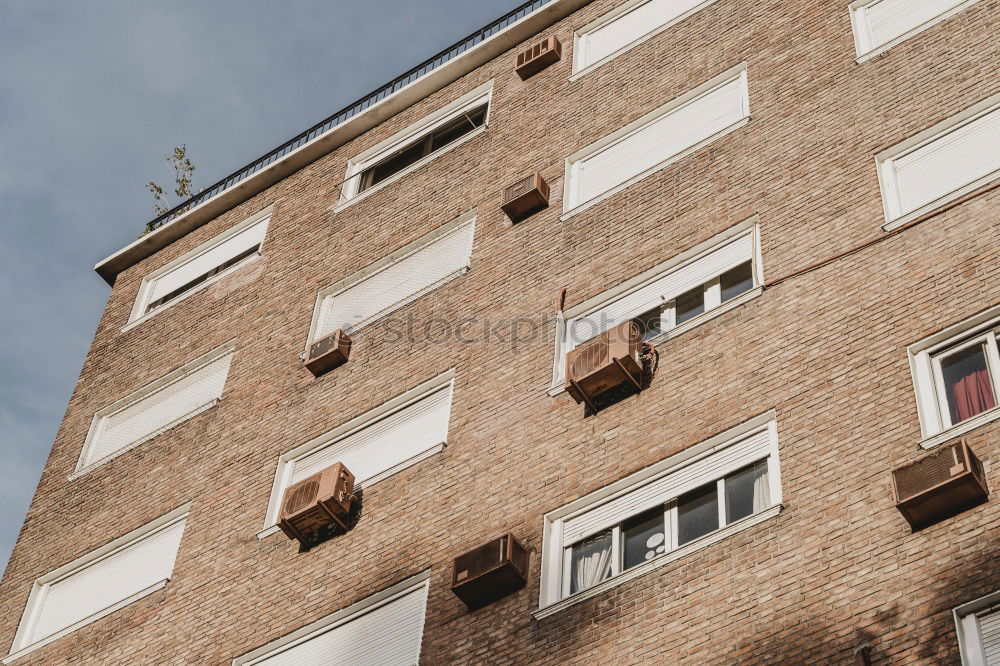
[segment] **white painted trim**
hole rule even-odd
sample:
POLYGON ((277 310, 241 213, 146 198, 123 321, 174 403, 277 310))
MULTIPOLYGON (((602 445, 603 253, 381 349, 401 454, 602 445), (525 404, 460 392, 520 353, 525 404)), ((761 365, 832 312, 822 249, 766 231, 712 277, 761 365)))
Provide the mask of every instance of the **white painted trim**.
MULTIPOLYGON (((945 420, 940 411, 940 402, 933 365, 933 356, 965 341, 979 336, 1000 325, 1000 305, 995 305, 963 321, 950 326, 908 346, 907 351, 921 429, 921 448, 929 449, 980 426, 1000 418, 1000 406, 950 427, 946 427, 945 420)), ((994 377, 995 384, 999 378, 994 377)))
POLYGON ((575 81, 658 35, 704 9, 717 0, 705 0, 696 6, 666 22, 654 27, 646 33, 601 59, 582 68, 579 63, 583 60, 585 48, 583 43, 588 34, 604 27, 625 14, 651 0, 630 0, 579 29, 574 33, 574 46, 573 73, 568 80, 575 81))
POLYGON ((952 610, 952 615, 955 622, 960 652, 962 666, 988 666, 982 645, 976 614, 1000 603, 1000 590, 961 605, 952 610))
POLYGON ((149 274, 143 277, 128 322, 122 327, 121 332, 125 332, 134 328, 192 295, 201 291, 260 257, 262 253, 273 209, 273 204, 253 215, 219 235, 211 239, 149 274), (155 309, 145 312, 149 297, 156 280, 219 246, 249 228, 261 223, 266 227, 258 252, 230 267, 155 309))
POLYGON ((52 584, 117 553, 186 519, 192 506, 188 503, 116 539, 93 551, 36 579, 33 584, 9 654, 0 663, 6 665, 33 651, 53 642, 82 627, 108 615, 125 606, 164 587, 171 578, 166 578, 49 636, 29 644, 24 643, 34 627, 48 588, 52 584))
POLYGON ((339 202, 329 209, 337 213, 377 192, 486 131, 489 125, 493 109, 492 100, 493 81, 491 80, 423 118, 349 160, 339 202), (402 148, 422 139, 435 130, 449 123, 483 104, 487 104, 487 113, 484 124, 445 146, 431 153, 397 173, 362 192, 358 192, 360 175, 366 170, 402 148))
MULTIPOLYGON (((388 255, 345 278, 324 288, 318 292, 304 352, 308 355, 309 347, 315 340, 316 332, 321 316, 323 302, 328 298, 344 292, 356 286, 373 275, 393 266, 431 245, 443 237, 458 230, 465 225, 475 225, 477 221, 477 210, 473 208, 425 235, 411 242, 388 255)), ((453 279, 458 275, 450 275, 445 279, 415 293, 406 301, 393 305, 392 309, 378 313, 352 326, 350 332, 353 333, 385 316, 391 311, 427 294, 453 279)), ((467 265, 459 274, 463 274, 470 269, 467 265)))
POLYGON ((288 153, 257 173, 204 202, 151 233, 147 234, 101 261, 95 267, 95 271, 111 285, 119 273, 226 211, 247 200, 288 176, 364 133, 389 118, 503 54, 587 4, 593 0, 555 0, 518 20, 441 66, 399 89, 350 119, 288 153))
POLYGON ((376 609, 424 587, 429 589, 430 570, 428 569, 375 594, 359 601, 343 609, 300 628, 285 636, 234 659, 231 666, 252 666, 296 645, 303 643, 376 609))
POLYGON ((948 19, 972 5, 980 0, 967 0, 944 12, 910 29, 898 36, 883 44, 878 45, 874 44, 868 23, 866 12, 867 8, 883 0, 855 0, 849 6, 857 56, 855 60, 858 64, 863 64, 901 43, 935 25, 948 19))
POLYGON ((187 377, 227 355, 234 354, 236 346, 234 339, 202 355, 128 395, 97 411, 94 415, 74 471, 66 480, 71 481, 151 440, 170 429, 217 405, 221 398, 215 400, 179 417, 170 423, 143 437, 95 461, 85 463, 88 453, 96 440, 104 419, 187 377))
MULTIPOLYGON (((369 426, 439 390, 454 382, 455 370, 451 369, 334 428, 279 456, 274 480, 262 528, 257 534, 258 538, 264 538, 273 532, 282 495, 290 477, 293 462, 315 451, 329 446, 369 426)), ((448 442, 443 442, 374 476, 359 485, 367 488, 443 450, 448 442)))
POLYGON ((772 409, 656 463, 545 514, 543 518, 543 531, 539 609, 535 619, 551 614, 543 610, 556 606, 555 612, 657 567, 659 560, 673 561, 672 553, 680 553, 678 557, 711 543, 737 530, 729 528, 739 525, 749 527, 746 521, 772 511, 776 514, 782 501, 776 422, 776 412, 772 409), (764 429, 768 429, 771 446, 768 456, 768 468, 772 507, 733 524, 653 560, 567 599, 561 599, 562 563, 562 529, 566 521, 629 493, 677 470, 732 446, 764 429), (715 539, 710 537, 722 534, 715 539))
MULTIPOLYGON (((654 267, 559 313, 557 317, 552 383, 546 392, 552 397, 565 391, 565 356, 571 349, 568 340, 568 323, 575 319, 588 316, 654 282, 673 272, 696 262, 748 232, 753 235, 753 251, 752 262, 755 287, 749 291, 696 316, 680 325, 670 328, 652 340, 653 345, 660 344, 683 334, 763 294, 763 272, 760 248, 760 233, 759 216, 755 215, 654 267)), ((643 314, 637 311, 634 316, 643 314)))
POLYGON ((882 230, 889 231, 910 222, 918 217, 1000 178, 1000 170, 996 170, 987 175, 943 195, 904 215, 901 210, 894 168, 895 161, 914 151, 987 114, 1000 111, 1000 92, 987 98, 895 145, 880 152, 875 156, 875 160, 883 204, 883 210, 886 221, 882 230))
POLYGON ((564 187, 563 197, 564 211, 559 220, 564 221, 586 210, 689 155, 724 136, 746 125, 750 119, 750 112, 747 68, 745 62, 735 66, 648 113, 633 122, 577 151, 565 160, 564 187), (652 122, 714 89, 731 82, 736 78, 740 79, 745 117, 703 140, 655 165, 605 192, 568 209, 569 202, 574 200, 571 190, 574 186, 572 175, 574 165, 635 133, 640 131, 652 122))

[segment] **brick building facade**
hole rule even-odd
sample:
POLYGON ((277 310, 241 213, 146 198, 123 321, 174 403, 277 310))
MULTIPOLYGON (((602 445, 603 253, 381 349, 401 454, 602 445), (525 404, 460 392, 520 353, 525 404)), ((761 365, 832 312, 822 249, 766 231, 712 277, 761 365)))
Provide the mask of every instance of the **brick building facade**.
POLYGON ((1000 290, 1000 71, 999 2, 835 3, 714 0, 698 3, 539 0, 460 51, 168 222, 97 266, 113 289, 0 588, 0 640, 11 664, 411 663, 444 664, 836 664, 864 658, 886 664, 1000 664, 990 645, 1000 594, 996 497, 915 531, 897 509, 891 471, 967 439, 993 490, 999 482, 1000 290), (650 312, 660 317, 657 367, 643 390, 588 410, 562 389, 574 322, 587 317, 603 328, 650 312), (282 490, 299 476, 340 458, 359 476, 361 510, 353 528, 304 551, 273 526, 282 490), (508 532, 531 553, 525 588, 472 612, 450 591, 454 557, 508 532), (536 171, 551 187, 548 207, 514 224, 500 208, 502 189, 536 171), (348 363, 316 377, 302 363, 307 344, 332 328, 347 327, 353 342, 348 363), (513 71, 518 52, 551 35, 563 45, 560 59, 524 81, 513 71), (648 556, 630 563, 637 533, 648 556), (659 526, 642 533, 636 515, 659 526), (364 641, 346 636, 364 625, 364 641))

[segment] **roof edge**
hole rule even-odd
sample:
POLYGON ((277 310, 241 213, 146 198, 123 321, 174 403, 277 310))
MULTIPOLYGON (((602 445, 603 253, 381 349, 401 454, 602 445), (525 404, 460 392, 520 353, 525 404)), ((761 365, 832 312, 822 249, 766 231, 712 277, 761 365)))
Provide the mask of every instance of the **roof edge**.
POLYGON ((371 129, 400 112, 450 84, 592 1, 588 0, 554 0, 486 39, 472 48, 405 86, 362 112, 319 136, 254 174, 186 212, 169 223, 143 236, 96 264, 95 271, 112 287, 119 273, 222 214, 371 129))

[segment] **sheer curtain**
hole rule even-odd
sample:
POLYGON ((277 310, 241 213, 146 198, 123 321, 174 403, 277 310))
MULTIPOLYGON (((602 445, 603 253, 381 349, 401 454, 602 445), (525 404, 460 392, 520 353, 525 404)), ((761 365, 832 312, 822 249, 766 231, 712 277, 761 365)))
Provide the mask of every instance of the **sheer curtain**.
POLYGON ((769 487, 767 470, 768 462, 765 460, 756 464, 754 470, 753 493, 753 512, 756 513, 770 507, 769 487))
POLYGON ((610 533, 603 533, 573 547, 572 555, 573 565, 571 593, 579 592, 595 585, 611 575, 611 567, 612 547, 610 533))

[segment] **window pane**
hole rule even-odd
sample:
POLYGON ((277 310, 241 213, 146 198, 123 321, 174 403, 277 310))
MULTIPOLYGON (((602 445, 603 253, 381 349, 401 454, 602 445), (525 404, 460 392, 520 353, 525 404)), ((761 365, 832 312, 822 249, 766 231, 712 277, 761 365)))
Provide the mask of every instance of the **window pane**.
POLYGON ((612 572, 611 563, 612 540, 610 531, 606 531, 590 538, 572 547, 570 593, 572 594, 586 589, 610 577, 612 572))
POLYGON ((676 324, 680 324, 705 311, 704 304, 704 289, 702 285, 679 296, 675 299, 676 307, 676 324))
POLYGON ((665 552, 664 507, 658 507, 625 521, 622 528, 624 547, 624 560, 623 569, 631 568, 665 552))
POLYGON ((422 141, 406 148, 401 152, 387 159, 366 171, 362 177, 361 191, 384 180, 419 160, 424 156, 425 143, 422 141))
POLYGON ((763 510, 770 505, 767 472, 767 464, 766 460, 754 464, 730 475, 725 478, 726 510, 726 518, 727 524, 763 510))
POLYGON ((682 495, 678 500, 678 544, 682 545, 718 529, 719 525, 717 490, 715 482, 682 495))
POLYGON ((486 114, 486 107, 484 106, 464 114, 448 125, 436 131, 431 140, 431 152, 435 151, 454 141, 482 125, 486 114))
POLYGON ((993 392, 985 355, 985 345, 979 344, 941 359, 941 367, 952 425, 958 423, 996 406, 995 397, 993 392))
POLYGON ((746 262, 722 274, 720 279, 721 285, 721 301, 725 302, 749 290, 753 287, 753 279, 751 267, 751 262, 746 262))
POLYGON ((658 335, 662 332, 661 325, 662 308, 657 307, 633 319, 633 321, 642 333, 644 342, 658 335))

